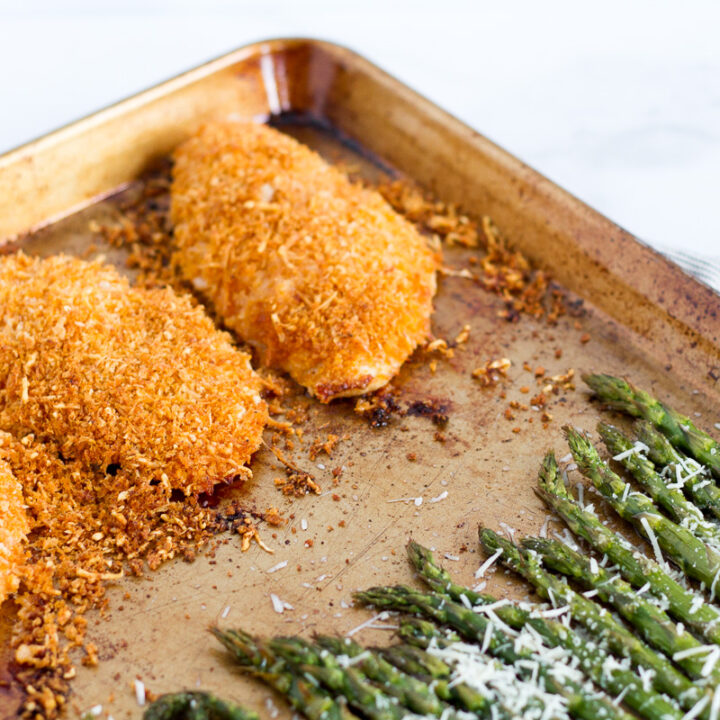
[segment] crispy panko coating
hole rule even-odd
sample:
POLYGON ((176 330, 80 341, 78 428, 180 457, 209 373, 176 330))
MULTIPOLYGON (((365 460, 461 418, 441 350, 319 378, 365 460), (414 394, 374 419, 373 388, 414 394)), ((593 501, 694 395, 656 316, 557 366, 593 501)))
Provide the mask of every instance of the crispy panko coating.
POLYGON ((285 370, 322 401, 369 392, 386 384, 428 332, 439 259, 412 225, 395 212, 377 192, 360 187, 297 140, 264 125, 237 123, 218 123, 205 126, 175 152, 171 211, 178 251, 175 258, 183 273, 210 302, 225 324, 256 349, 263 364, 285 370))
POLYGON ((170 290, 135 289, 111 267, 59 255, 42 260, 16 254, 0 258, 0 427, 18 439, 30 434, 67 462, 75 462, 89 471, 115 474, 119 485, 159 485, 184 491, 186 495, 210 491, 215 483, 251 473, 245 465, 261 442, 261 433, 267 419, 267 408, 260 395, 260 380, 250 367, 249 357, 232 346, 228 335, 217 330, 204 312, 170 290))
POLYGON ((21 485, 12 472, 10 467, 3 457, 3 451, 0 443, 0 604, 11 594, 15 592, 19 585, 19 571, 25 557, 25 541, 29 529, 21 485))

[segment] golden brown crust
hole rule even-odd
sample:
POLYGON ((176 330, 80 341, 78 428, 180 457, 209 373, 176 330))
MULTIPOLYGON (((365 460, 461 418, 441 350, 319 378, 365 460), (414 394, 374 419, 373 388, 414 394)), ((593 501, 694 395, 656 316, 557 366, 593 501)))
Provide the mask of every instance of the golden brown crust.
POLYGON ((322 400, 368 392, 385 384, 428 333, 438 260, 413 226, 392 210, 379 194, 350 182, 347 177, 297 141, 273 129, 257 124, 224 123, 208 125, 176 151, 171 210, 178 250, 176 260, 185 276, 209 299, 226 325, 254 346, 264 364, 285 370, 322 400))
POLYGON ((11 594, 17 590, 19 583, 19 571, 25 556, 24 544, 29 530, 27 516, 25 511, 21 485, 12 472, 10 467, 3 457, 0 446, 0 604, 11 594))
POLYGON ((259 445, 268 411, 259 394, 260 380, 250 367, 248 355, 233 348, 226 333, 218 332, 204 312, 170 290, 136 290, 111 267, 62 256, 39 260, 16 254, 0 259, 0 428, 19 438, 31 434, 63 458, 95 472, 108 469, 134 484, 158 483, 194 494, 210 490, 214 484, 228 478, 249 473, 245 465, 259 445))

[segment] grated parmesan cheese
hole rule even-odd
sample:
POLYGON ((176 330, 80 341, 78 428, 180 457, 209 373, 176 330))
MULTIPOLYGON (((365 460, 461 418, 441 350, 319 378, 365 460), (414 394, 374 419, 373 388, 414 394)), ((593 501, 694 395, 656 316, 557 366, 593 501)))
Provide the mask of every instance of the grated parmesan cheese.
POLYGON ((502 549, 499 549, 488 558, 476 571, 474 575, 475 579, 478 579, 484 576, 486 572, 496 561, 502 554, 502 549))
POLYGON ((134 683, 134 687, 135 695, 137 703, 141 707, 145 705, 146 699, 146 695, 145 686, 143 682, 135 678, 134 683))
POLYGON ((715 688, 710 709, 709 720, 719 720, 720 716, 720 685, 715 688))
POLYGON ((658 564, 667 570, 667 565, 662 554, 657 538, 646 517, 642 517, 640 521, 647 535, 649 541, 653 549, 658 564))
POLYGON ((389 613, 386 610, 374 616, 352 629, 346 633, 346 637, 351 637, 362 630, 371 626, 378 620, 385 620, 389 617, 389 613))
POLYGON ((293 606, 288 603, 283 601, 274 593, 270 593, 270 597, 273 608, 276 613, 282 614, 286 610, 294 610, 293 606))
POLYGON ((645 444, 639 441, 636 441, 633 446, 633 447, 612 457, 612 459, 616 461, 620 461, 634 454, 645 454, 649 451, 649 447, 645 444))

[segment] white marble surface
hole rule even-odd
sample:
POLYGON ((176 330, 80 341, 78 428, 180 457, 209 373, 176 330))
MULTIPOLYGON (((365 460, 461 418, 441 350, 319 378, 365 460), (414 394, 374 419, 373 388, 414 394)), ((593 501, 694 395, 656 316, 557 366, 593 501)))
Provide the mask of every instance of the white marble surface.
POLYGON ((677 250, 720 263, 720 5, 716 2, 646 2, 609 0, 598 5, 564 0, 497 2, 449 0, 379 1, 301 0, 127 0, 121 3, 98 0, 0 0, 0 152, 247 42, 275 36, 306 35, 337 41, 358 50, 652 245, 665 250, 677 250))

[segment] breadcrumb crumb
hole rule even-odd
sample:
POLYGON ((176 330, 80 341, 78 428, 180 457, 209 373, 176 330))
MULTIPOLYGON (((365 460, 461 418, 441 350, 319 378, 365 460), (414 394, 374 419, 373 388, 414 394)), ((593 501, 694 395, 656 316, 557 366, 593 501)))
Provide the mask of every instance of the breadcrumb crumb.
POLYGON ((501 380, 507 378, 507 372, 511 366, 511 361, 507 358, 486 361, 484 365, 479 367, 472 371, 472 377, 480 382, 481 386, 486 388, 495 386, 501 380))
POLYGON ((417 225, 421 230, 442 241, 449 246, 455 245, 473 249, 485 246, 486 256, 469 258, 472 269, 464 268, 460 270, 445 269, 444 274, 474 279, 487 290, 501 296, 506 304, 500 315, 510 321, 517 321, 521 314, 544 318, 552 325, 559 317, 566 314, 564 294, 550 283, 550 279, 543 271, 533 269, 523 254, 512 249, 489 217, 484 216, 479 223, 468 216, 461 213, 456 205, 441 202, 424 194, 415 186, 404 180, 394 180, 380 185, 379 190, 395 209, 417 225))

